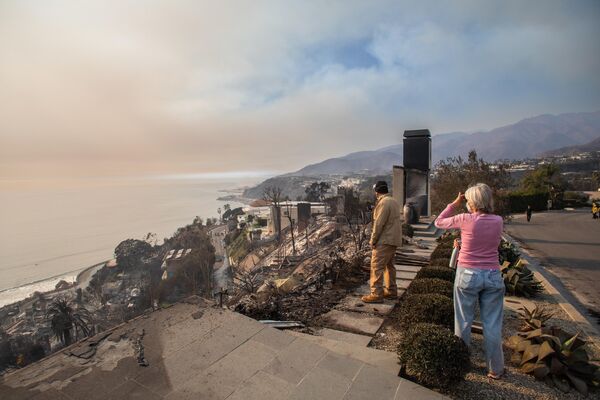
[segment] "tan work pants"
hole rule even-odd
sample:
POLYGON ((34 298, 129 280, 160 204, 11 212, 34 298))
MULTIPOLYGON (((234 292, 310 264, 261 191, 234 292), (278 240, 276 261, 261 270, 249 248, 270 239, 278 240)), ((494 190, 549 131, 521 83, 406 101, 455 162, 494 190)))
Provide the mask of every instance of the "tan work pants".
POLYGON ((385 289, 392 293, 397 293, 396 274, 396 270, 394 266, 394 259, 396 251, 396 246, 382 244, 377 246, 372 250, 370 280, 370 289, 372 295, 381 296, 383 295, 383 284, 385 284, 385 289))

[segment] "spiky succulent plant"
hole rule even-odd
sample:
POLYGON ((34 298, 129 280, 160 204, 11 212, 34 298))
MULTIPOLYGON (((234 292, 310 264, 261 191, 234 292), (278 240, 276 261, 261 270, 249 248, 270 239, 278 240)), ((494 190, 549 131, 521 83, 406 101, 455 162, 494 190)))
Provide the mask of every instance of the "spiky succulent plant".
POLYGON ((511 263, 507 261, 502 264, 501 270, 507 293, 516 296, 533 297, 544 290, 543 285, 535 277, 532 271, 528 268, 521 258, 516 261, 517 262, 511 263))
POLYGON ((520 367, 522 372, 535 375, 536 379, 543 380, 547 383, 565 392, 569 391, 571 385, 582 394, 587 394, 589 386, 600 387, 600 367, 590 362, 589 356, 584 348, 585 342, 579 338, 579 333, 571 334, 556 327, 542 328, 510 337, 508 341, 510 347, 514 350, 511 361, 520 367))
POLYGON ((544 327, 545 322, 549 320, 553 315, 553 313, 543 306, 536 305, 532 310, 528 309, 526 306, 521 307, 519 311, 519 318, 524 322, 520 329, 521 332, 527 332, 535 330, 544 327))

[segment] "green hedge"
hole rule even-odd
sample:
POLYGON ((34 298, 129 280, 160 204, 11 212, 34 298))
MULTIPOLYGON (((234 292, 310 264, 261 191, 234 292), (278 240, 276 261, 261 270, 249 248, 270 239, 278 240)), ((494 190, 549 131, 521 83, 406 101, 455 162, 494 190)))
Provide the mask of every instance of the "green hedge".
POLYGON ((511 213, 525 212, 529 204, 534 211, 542 211, 547 209, 548 193, 544 192, 531 193, 515 191, 516 192, 510 192, 502 197, 508 202, 508 206, 511 213))
POLYGON ((429 267, 444 267, 449 268, 450 258, 438 258, 430 260, 429 265, 429 267))
POLYGON ((398 355, 401 364, 406 367, 406 372, 416 379, 418 383, 435 387, 445 388, 456 382, 463 380, 470 367, 469 349, 465 343, 450 330, 431 323, 420 323, 410 327, 403 336, 398 347, 398 355))
POLYGON ((439 294, 415 294, 404 297, 399 307, 399 316, 398 321, 402 327, 407 328, 415 324, 424 322, 437 324, 452 328, 454 324, 454 316, 453 301, 449 297, 439 294))
POLYGON ((447 280, 436 278, 419 278, 412 281, 408 289, 408 295, 419 294, 440 294, 448 297, 453 299, 453 283, 447 280))
POLYGON ((436 267, 432 266, 423 268, 420 269, 416 276, 416 279, 429 278, 435 278, 444 280, 450 282, 454 282, 455 276, 455 270, 447 267, 447 262, 445 267, 436 267))
POLYGON ((451 258, 453 251, 453 246, 451 245, 438 245, 431 254, 430 258, 431 260, 441 258, 451 258))

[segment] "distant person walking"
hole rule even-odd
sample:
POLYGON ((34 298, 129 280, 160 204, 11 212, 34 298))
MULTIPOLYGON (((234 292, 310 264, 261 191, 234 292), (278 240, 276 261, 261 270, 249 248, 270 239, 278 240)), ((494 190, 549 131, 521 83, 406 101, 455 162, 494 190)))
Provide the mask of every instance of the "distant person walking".
POLYGON ((456 199, 444 209, 435 222, 436 227, 443 229, 461 229, 461 245, 454 287, 455 333, 469 346, 471 337, 471 328, 477 303, 479 303, 481 318, 483 325, 484 343, 488 377, 499 380, 504 372, 504 360, 502 342, 503 303, 505 288, 500 270, 498 250, 503 228, 503 222, 501 217, 493 214, 493 200, 492 191, 488 185, 480 183, 467 189, 464 195, 460 192, 456 199), (466 199, 467 213, 459 213, 466 199))
POLYGON ((389 195, 387 183, 379 180, 373 187, 377 200, 373 215, 373 227, 370 242, 372 250, 370 277, 370 294, 362 297, 362 301, 366 303, 382 303, 384 298, 397 298, 396 271, 394 265, 394 259, 396 248, 402 244, 402 230, 399 203, 389 195))
POLYGON ((600 206, 595 202, 593 202, 592 205, 592 209, 593 219, 599 219, 600 217, 600 206))
POLYGON ((547 211, 550 211, 552 208, 553 203, 551 199, 548 199, 547 202, 547 211))
POLYGON ((532 209, 530 205, 527 206, 526 214, 527 218, 527 222, 530 222, 532 215, 532 209))

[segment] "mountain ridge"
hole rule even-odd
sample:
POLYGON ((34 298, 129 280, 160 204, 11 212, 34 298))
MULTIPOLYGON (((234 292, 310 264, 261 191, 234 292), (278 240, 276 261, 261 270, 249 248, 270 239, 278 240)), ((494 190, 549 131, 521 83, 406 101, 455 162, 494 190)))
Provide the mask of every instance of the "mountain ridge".
MULTIPOLYGON (((563 147, 585 144, 600 135, 600 111, 594 112, 566 113, 556 115, 544 114, 523 119, 515 123, 506 125, 487 131, 442 133, 432 137, 432 159, 434 163, 449 157, 466 156, 470 150, 475 149, 479 156, 489 161, 508 159, 521 159, 534 157, 544 152, 563 147)), ((305 176, 354 173, 361 171, 376 173, 387 171, 394 165, 402 164, 403 146, 399 143, 375 150, 354 152, 343 156, 330 158, 320 162, 308 165, 294 172, 288 173, 282 176, 305 176)))
MULTIPOLYGON (((441 133, 432 137, 432 164, 449 157, 466 156, 470 150, 475 149, 479 157, 489 161, 512 159, 534 158, 545 152, 568 146, 582 146, 600 136, 600 111, 595 112, 567 113, 557 115, 545 114, 523 119, 515 123, 506 125, 487 131, 441 133)), ((309 181, 324 179, 328 176, 336 175, 340 177, 355 175, 389 175, 393 165, 403 165, 403 143, 386 146, 376 150, 358 151, 342 156, 330 158, 304 167, 296 171, 270 178, 256 186, 245 190, 244 196, 250 198, 259 198, 266 186, 280 186, 292 199, 304 194, 304 186, 309 181)))

